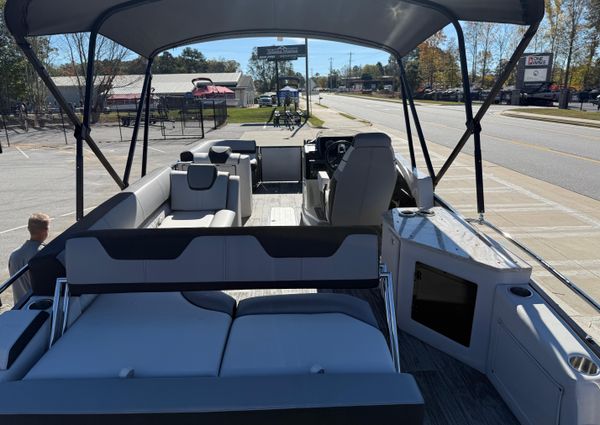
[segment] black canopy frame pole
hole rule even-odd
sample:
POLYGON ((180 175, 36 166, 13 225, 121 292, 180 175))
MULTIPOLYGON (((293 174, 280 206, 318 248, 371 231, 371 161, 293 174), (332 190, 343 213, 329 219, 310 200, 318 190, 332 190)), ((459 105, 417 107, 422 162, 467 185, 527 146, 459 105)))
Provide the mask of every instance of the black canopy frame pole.
POLYGON ((153 62, 153 58, 148 59, 142 90, 140 94, 132 136, 129 149, 124 175, 123 181, 126 186, 129 186, 129 180, 133 163, 141 121, 148 90, 150 85, 151 74, 151 70, 153 62))
POLYGON ((146 107, 145 111, 144 134, 142 156, 142 160, 141 177, 144 177, 147 173, 148 151, 149 132, 150 118, 150 110, 152 94, 152 71, 150 65, 149 69, 150 71, 148 76, 149 80, 146 92, 146 107))
POLYGON ((414 123, 419 139, 424 159, 430 176, 433 182, 435 179, 435 173, 430 156, 427 144, 420 122, 414 101, 412 91, 408 83, 402 59, 398 58, 398 63, 401 75, 401 81, 403 81, 405 92, 412 114, 414 123))
MULTIPOLYGON (((474 124, 477 125, 482 119, 514 69, 532 39, 535 35, 539 26, 539 22, 531 25, 523 36, 522 40, 505 66, 501 74, 496 81, 488 96, 473 119, 474 124)), ((469 139, 474 129, 470 126, 465 132, 452 152, 440 170, 434 182, 434 186, 437 186, 469 139)))
POLYGON ((92 32, 89 37, 87 66, 85 90, 82 121, 82 125, 75 130, 76 140, 76 220, 78 221, 82 219, 84 215, 84 168, 83 145, 83 139, 87 137, 91 132, 90 125, 91 105, 94 93, 94 70, 96 51, 97 39, 98 33, 92 32))
POLYGON ((481 126, 479 122, 475 122, 473 116, 473 107, 469 74, 467 61, 465 39, 462 27, 457 19, 453 18, 453 25, 455 29, 457 37, 459 49, 459 54, 461 66, 461 72, 463 84, 463 98, 465 105, 466 124, 467 130, 472 132, 474 137, 474 163, 476 183, 477 210, 482 218, 485 213, 485 198, 484 193, 483 170, 481 147, 481 126))
POLYGON ((400 78, 401 94, 402 92, 403 110, 405 123, 411 163, 413 170, 417 168, 416 161, 413 138, 407 99, 407 90, 405 86, 406 82, 402 73, 401 72, 400 78))
POLYGON ((89 147, 116 183, 122 189, 125 187, 119 175, 94 141, 89 132, 81 132, 82 122, 68 103, 50 76, 46 68, 39 59, 29 43, 24 36, 18 35, 14 35, 17 44, 48 89, 61 108, 75 127, 75 134, 81 133, 84 139, 89 147))

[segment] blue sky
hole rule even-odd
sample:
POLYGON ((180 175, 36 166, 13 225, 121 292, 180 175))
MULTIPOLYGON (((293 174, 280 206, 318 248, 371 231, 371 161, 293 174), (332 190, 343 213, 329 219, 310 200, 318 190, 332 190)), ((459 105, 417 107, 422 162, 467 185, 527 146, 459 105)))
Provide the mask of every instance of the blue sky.
MULTIPOLYGON (((352 65, 374 64, 379 61, 386 65, 390 54, 379 50, 343 43, 309 39, 309 72, 311 76, 317 73, 327 75, 329 71, 329 58, 333 58, 333 69, 340 69, 349 63, 350 52, 352 52, 352 65)), ((243 71, 247 72, 247 64, 254 47, 263 46, 298 44, 304 43, 304 39, 292 38, 284 38, 282 42, 273 37, 268 38, 251 38, 223 40, 192 45, 190 46, 199 50, 208 58, 223 58, 240 62, 243 71)), ((293 63, 295 71, 305 73, 305 60, 301 58, 293 63)), ((171 49, 172 54, 178 54, 183 48, 171 49)))

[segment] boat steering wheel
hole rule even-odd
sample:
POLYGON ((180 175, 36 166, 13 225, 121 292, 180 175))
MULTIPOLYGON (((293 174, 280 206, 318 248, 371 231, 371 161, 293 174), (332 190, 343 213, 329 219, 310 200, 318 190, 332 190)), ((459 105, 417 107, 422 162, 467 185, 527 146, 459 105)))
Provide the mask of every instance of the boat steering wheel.
POLYGON ((330 144, 325 151, 325 160, 327 165, 332 172, 336 170, 347 151, 351 147, 352 143, 347 140, 340 140, 330 144))

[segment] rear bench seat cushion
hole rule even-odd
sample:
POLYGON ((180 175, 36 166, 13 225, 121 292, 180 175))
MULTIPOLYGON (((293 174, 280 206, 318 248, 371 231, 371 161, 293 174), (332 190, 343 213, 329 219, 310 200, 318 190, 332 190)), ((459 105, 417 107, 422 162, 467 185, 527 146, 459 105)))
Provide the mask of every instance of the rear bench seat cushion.
POLYGON ((225 302, 222 295, 205 304, 200 295, 189 297, 191 302, 180 293, 166 293, 108 294, 98 296, 94 302, 29 372, 24 379, 81 378, 117 378, 124 371, 131 369, 135 377, 217 376, 231 322, 231 301, 225 302), (203 305, 212 309, 199 308, 196 304, 203 305))
POLYGON ((249 299, 240 302, 228 341, 221 369, 221 376, 328 373, 394 373, 394 366, 385 338, 379 329, 367 303, 356 298, 339 294, 302 294, 290 296, 274 296, 249 299))

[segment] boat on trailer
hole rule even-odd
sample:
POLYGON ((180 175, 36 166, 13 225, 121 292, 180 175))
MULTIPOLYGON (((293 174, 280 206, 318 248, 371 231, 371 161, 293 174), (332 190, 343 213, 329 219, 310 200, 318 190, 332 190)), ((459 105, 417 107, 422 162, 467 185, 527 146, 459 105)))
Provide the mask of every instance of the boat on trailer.
MULTIPOLYGON (((538 28, 544 12, 543 0, 376 0, 306 0, 294 3, 271 0, 213 2, 190 0, 54 0, 8 0, 4 16, 16 41, 76 127, 77 222, 49 244, 18 273, 0 287, 1 293, 27 272, 32 283, 32 293, 0 318, 0 422, 10 424, 146 423, 151 424, 229 423, 280 424, 333 423, 354 424, 379 423, 600 424, 599 346, 575 324, 532 278, 530 265, 486 235, 437 196, 434 190, 466 143, 473 138, 479 224, 494 226, 486 221, 480 144, 481 120, 538 28), (153 58, 166 49, 194 42, 249 36, 297 36, 342 41, 385 50, 398 58, 410 156, 407 160, 393 151, 389 135, 381 133, 324 133, 300 146, 258 146, 254 140, 212 140, 181 153, 177 162, 146 173, 153 58), (88 78, 82 121, 70 109, 27 41, 28 36, 90 31, 88 76, 93 75, 97 36, 108 37, 149 60, 124 176, 117 173, 94 141, 90 129, 92 78, 88 78), (457 31, 465 96, 466 131, 442 169, 434 171, 401 58, 448 23, 457 31), (509 23, 528 27, 519 45, 476 115, 472 108, 463 34, 459 20, 509 23), (83 216, 83 146, 85 141, 123 191, 83 216), (298 190, 270 196, 292 202, 272 227, 264 217, 264 188, 284 182, 296 182, 298 190), (138 134, 143 129, 142 179, 129 183, 138 134), (236 301, 228 291, 266 291, 273 293, 236 301), (416 168, 417 141, 427 166, 425 171, 416 168), (199 13, 217 18, 196 24, 199 13)), ((551 271, 596 307, 596 303, 551 267, 551 271)))

